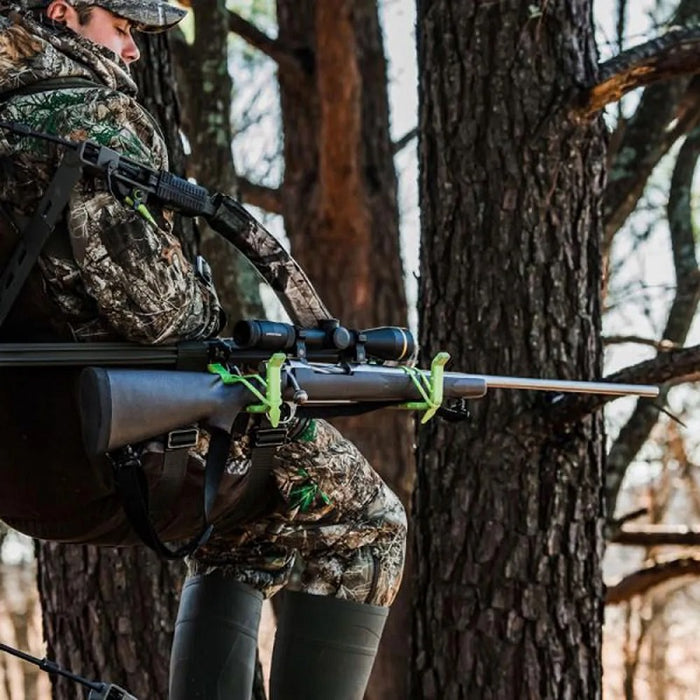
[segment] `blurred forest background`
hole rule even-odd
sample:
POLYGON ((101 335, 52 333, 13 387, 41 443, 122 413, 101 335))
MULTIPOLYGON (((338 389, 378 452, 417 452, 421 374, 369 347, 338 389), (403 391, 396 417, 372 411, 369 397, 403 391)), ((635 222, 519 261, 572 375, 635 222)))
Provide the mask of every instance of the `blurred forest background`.
MULTIPOLYGON (((170 40, 150 38, 142 62, 163 71, 159 79, 137 72, 146 102, 170 130, 174 171, 185 172, 212 189, 238 193, 256 215, 288 244, 328 304, 346 325, 409 324, 417 333, 420 267, 419 116, 416 22, 420 20, 412 0, 356 0, 350 22, 332 2, 305 0, 195 1, 192 16, 170 40), (171 69, 176 74, 177 103, 164 78, 171 69), (344 280, 338 275, 344 267, 355 271, 344 280)), ((605 407, 607 446, 604 580, 607 587, 603 638, 604 698, 684 700, 697 697, 700 680, 700 553, 700 399, 690 370, 662 385, 662 412, 648 402, 620 399, 605 407)), ((601 104, 607 133, 607 180, 603 203, 603 338, 606 375, 643 361, 655 362, 700 342, 697 314, 700 278, 696 254, 700 205, 700 73, 671 68, 667 79, 633 90, 622 84, 619 100, 601 104)), ((183 568, 162 567, 147 555, 36 546, 11 531, 3 530, 0 569, 0 640, 41 657, 47 654, 88 677, 109 677, 141 697, 163 697, 168 641, 183 568), (82 577, 116 569, 127 583, 138 568, 140 580, 154 580, 144 598, 159 599, 159 641, 147 653, 118 640, 142 623, 128 620, 134 592, 127 584, 117 593, 100 583, 83 594, 75 594, 82 577), (104 629, 90 639, 84 625, 71 629, 72 611, 85 608, 79 615, 104 629), (57 570, 74 584, 62 590, 56 579, 57 570), (39 590, 45 602, 43 627, 39 590)), ((593 4, 600 64, 679 27, 697 42, 700 13, 698 0, 598 0, 593 4)), ((414 483, 411 423, 394 414, 379 425, 348 420, 344 426, 409 507, 414 483)), ((232 251, 203 230, 200 238, 185 232, 211 261, 233 317, 281 317, 282 310, 241 261, 231 262, 232 251)), ((395 610, 368 695, 371 699, 408 697, 412 602, 409 583, 395 610)), ((47 675, 7 655, 0 654, 0 700, 42 700, 51 697, 47 675)), ((270 607, 261 644, 262 668, 266 667, 275 615, 270 607)), ((548 10, 546 0, 528 7, 533 24, 548 10)), ((53 697, 76 697, 74 686, 57 684, 53 697)), ((462 365, 454 369, 477 373, 488 369, 462 365)))

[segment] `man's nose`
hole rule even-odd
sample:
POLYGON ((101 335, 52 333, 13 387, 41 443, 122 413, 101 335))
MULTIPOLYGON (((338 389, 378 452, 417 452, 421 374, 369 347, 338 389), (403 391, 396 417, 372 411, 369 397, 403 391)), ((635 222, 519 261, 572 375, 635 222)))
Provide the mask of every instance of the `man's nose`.
POLYGON ((140 52, 133 38, 134 37, 129 36, 127 41, 123 47, 121 53, 121 57, 127 64, 138 60, 140 56, 140 52))

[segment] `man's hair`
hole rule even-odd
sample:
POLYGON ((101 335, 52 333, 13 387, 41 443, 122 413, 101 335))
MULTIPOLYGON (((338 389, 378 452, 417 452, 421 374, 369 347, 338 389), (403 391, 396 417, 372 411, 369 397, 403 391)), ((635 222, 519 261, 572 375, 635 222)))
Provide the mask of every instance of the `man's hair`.
POLYGON ((86 26, 89 22, 95 6, 80 6, 75 8, 77 13, 78 21, 81 26, 86 26))

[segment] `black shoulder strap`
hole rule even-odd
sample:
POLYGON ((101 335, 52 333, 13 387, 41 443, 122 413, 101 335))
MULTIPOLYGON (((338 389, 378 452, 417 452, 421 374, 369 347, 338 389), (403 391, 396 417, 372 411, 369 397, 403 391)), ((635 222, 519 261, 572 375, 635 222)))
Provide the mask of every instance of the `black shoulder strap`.
MULTIPOLYGON (((116 489, 129 523, 144 543, 162 558, 171 560, 188 556, 207 541, 213 529, 211 516, 229 453, 232 435, 223 429, 211 429, 208 454, 206 458, 203 515, 203 523, 199 532, 189 541, 174 549, 170 549, 160 538, 151 520, 151 510, 147 483, 138 452, 130 444, 106 454, 112 466, 116 489)), ((227 513, 227 524, 239 526, 261 514, 269 506, 272 493, 270 485, 275 452, 288 438, 287 430, 283 428, 258 427, 250 433, 252 439, 251 466, 240 497, 234 506, 234 513, 227 513)))
POLYGON ((68 151, 65 155, 37 209, 25 228, 8 263, 0 276, 0 326, 4 322, 37 260, 45 244, 68 203, 72 189, 82 176, 82 164, 76 152, 68 151))
MULTIPOLYGON (((22 227, 22 234, 8 263, 0 276, 0 326, 4 322, 47 241, 60 218, 69 200, 72 189, 82 175, 82 165, 73 153, 69 152, 64 157, 36 211, 26 226, 22 227)), ((70 88, 107 87, 85 78, 68 76, 48 79, 20 87, 0 94, 0 110, 9 100, 17 96, 70 88)))

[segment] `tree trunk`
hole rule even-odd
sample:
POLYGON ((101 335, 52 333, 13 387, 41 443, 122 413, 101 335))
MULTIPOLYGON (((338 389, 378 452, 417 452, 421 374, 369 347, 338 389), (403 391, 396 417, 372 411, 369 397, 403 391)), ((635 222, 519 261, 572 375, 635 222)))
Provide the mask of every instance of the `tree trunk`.
MULTIPOLYGON (((376 0, 316 2, 312 0, 277 0, 279 40, 296 58, 296 63, 278 65, 284 136, 285 177, 282 192, 283 216, 292 251, 331 310, 345 326, 356 328, 407 323, 407 310, 399 243, 397 185, 390 137, 386 66, 376 0)), ((361 450, 407 506, 414 474, 410 417, 397 411, 365 417, 333 421, 361 450)), ((403 589, 393 606, 368 693, 368 698, 405 698, 408 668, 409 600, 409 579, 406 575, 403 589)))
MULTIPOLYGON (((567 97, 593 77, 596 63, 590 0, 565 0, 532 6, 513 0, 490 4, 469 0, 419 0, 417 21, 419 56, 421 241, 420 326, 425 359, 439 350, 450 351, 454 368, 479 373, 590 379, 601 375, 599 294, 601 271, 599 248, 605 147, 601 125, 571 121, 567 97)), ((414 522, 417 573, 411 698, 597 698, 601 696, 602 552, 602 509, 603 427, 598 415, 559 429, 547 398, 523 392, 495 390, 473 406, 471 422, 457 426, 433 421, 420 432, 414 522)))
MULTIPOLYGON (((194 42, 190 46, 182 40, 176 42, 179 92, 183 111, 183 125, 192 149, 192 155, 188 163, 188 174, 210 190, 237 196, 237 179, 231 151, 232 131, 230 118, 232 91, 232 80, 228 71, 228 16, 224 0, 201 0, 192 4, 195 24, 194 42)), ((202 233, 200 251, 210 264, 216 287, 230 321, 220 334, 230 335, 232 323, 241 318, 262 318, 264 314, 259 292, 260 279, 250 263, 200 219, 202 233)))
MULTIPOLYGON (((68 546, 39 542, 37 546, 38 576, 48 657, 86 677, 114 682, 141 698, 166 699, 168 688, 168 662, 173 628, 184 572, 183 563, 166 564, 145 548, 120 549, 68 546)), ((184 157, 178 131, 178 106, 174 92, 167 40, 165 35, 149 35, 141 42, 142 58, 136 65, 135 77, 139 83, 142 101, 162 125, 171 155, 171 169, 175 172, 184 172, 184 157)), ((54 700, 73 700, 78 694, 75 683, 60 678, 53 685, 54 700)), ((186 231, 192 248, 194 236, 191 226, 186 231)))
MULTIPOLYGON (((184 570, 183 564, 166 566, 145 548, 110 549, 93 547, 64 546, 44 543, 39 554, 38 578, 44 614, 44 630, 48 643, 47 655, 72 671, 93 680, 110 681, 123 687, 139 698, 168 699, 168 667, 174 619, 184 570)), ((53 682, 53 699, 72 700, 79 696, 74 682, 61 678, 53 682)))

